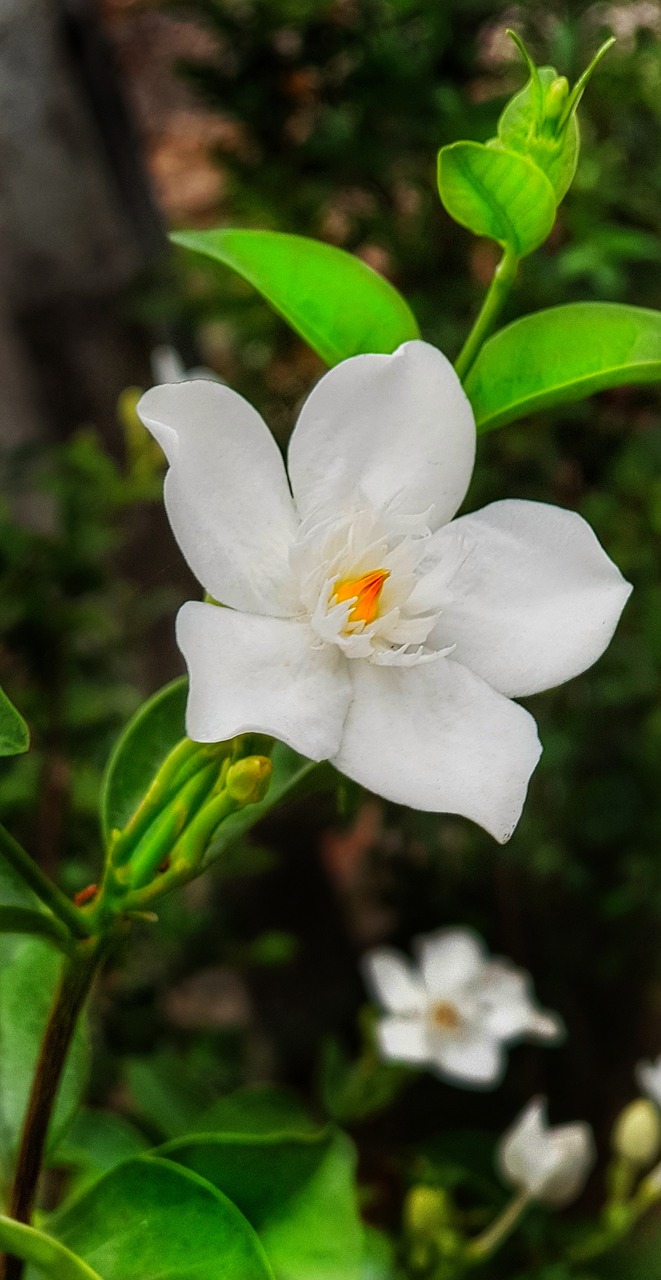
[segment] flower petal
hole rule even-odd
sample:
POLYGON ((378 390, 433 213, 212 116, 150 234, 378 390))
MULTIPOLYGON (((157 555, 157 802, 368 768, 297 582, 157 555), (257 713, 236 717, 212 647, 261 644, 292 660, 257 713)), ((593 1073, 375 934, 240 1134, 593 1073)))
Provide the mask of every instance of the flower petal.
POLYGON ((383 1057, 389 1060, 425 1065, 429 1060, 429 1048, 427 1040, 426 1027, 421 1019, 394 1016, 381 1019, 376 1025, 376 1033, 379 1050, 383 1057))
POLYGON ((459 814, 474 819, 502 843, 510 837, 521 813, 529 778, 541 753, 534 720, 524 709, 502 697, 462 666, 447 657, 409 667, 385 667, 357 661, 349 663, 353 694, 339 752, 333 762, 338 769, 374 792, 396 802, 419 809, 459 814))
POLYGON ((410 600, 413 607, 427 607, 427 596, 443 611, 430 640, 436 646, 457 645, 453 656, 506 696, 522 696, 556 686, 584 671, 597 660, 609 643, 631 589, 599 543, 589 525, 578 514, 546 504, 506 499, 459 519, 435 535, 433 551, 437 567, 422 581, 410 600), (453 568, 448 582, 448 566, 453 568))
POLYGON ((468 1086, 481 1087, 496 1087, 502 1078, 505 1067, 505 1058, 501 1048, 497 1041, 476 1030, 456 1037, 439 1037, 433 1049, 434 1062, 441 1075, 449 1078, 454 1083, 461 1082, 468 1086))
POLYGON ((596 1160, 596 1153, 593 1135, 590 1126, 582 1121, 552 1128, 549 1135, 555 1161, 555 1171, 553 1177, 548 1178, 541 1198, 544 1203, 554 1207, 561 1207, 571 1202, 580 1194, 590 1171, 596 1160))
POLYGON ((395 950, 383 947, 374 949, 363 956, 362 969, 365 982, 373 996, 389 1011, 398 1014, 409 1014, 425 1011, 427 998, 424 984, 409 962, 395 950))
POLYGON ((549 1133, 546 1117, 546 1105, 542 1099, 534 1099, 500 1140, 497 1150, 498 1165, 505 1180, 535 1196, 542 1191, 548 1178, 553 1174, 555 1166, 554 1156, 549 1140, 549 1133))
POLYGON ((661 1055, 655 1062, 647 1061, 640 1061, 635 1068, 635 1078, 642 1091, 661 1109, 661 1055))
POLYGON ((204 742, 222 741, 243 732, 260 732, 274 736, 313 760, 322 760, 336 753, 350 697, 350 687, 345 660, 336 648, 314 649, 306 625, 292 620, 259 617, 199 602, 188 602, 180 609, 177 620, 177 639, 187 663, 191 680, 187 711, 187 734, 194 740, 204 742))
POLYGON ((478 936, 469 929, 457 928, 448 928, 414 939, 414 946, 427 991, 433 1001, 451 996, 461 986, 478 978, 485 964, 483 944, 478 936))
POLYGON ((353 357, 336 366, 319 381, 304 405, 289 446, 288 468, 298 510, 302 520, 312 515, 321 517, 367 503, 377 510, 388 508, 398 515, 419 515, 431 509, 430 526, 433 530, 452 517, 462 501, 472 473, 475 451, 475 428, 472 410, 451 363, 436 348, 419 340, 403 344, 393 355, 370 354, 353 357))
POLYGON ((246 611, 284 616, 290 611, 285 595, 289 574, 288 552, 297 532, 297 522, 280 453, 274 440, 258 413, 232 389, 206 379, 157 386, 145 393, 138 405, 139 416, 164 450, 170 464, 164 490, 165 504, 175 537, 193 572, 211 595, 223 603, 246 611))
POLYGON ((517 969, 505 960, 495 959, 485 965, 481 992, 481 1024, 499 1039, 511 1042, 523 1037, 552 1041, 561 1038, 565 1029, 561 1018, 552 1012, 541 1010, 537 1005, 532 995, 530 977, 523 971, 517 969))

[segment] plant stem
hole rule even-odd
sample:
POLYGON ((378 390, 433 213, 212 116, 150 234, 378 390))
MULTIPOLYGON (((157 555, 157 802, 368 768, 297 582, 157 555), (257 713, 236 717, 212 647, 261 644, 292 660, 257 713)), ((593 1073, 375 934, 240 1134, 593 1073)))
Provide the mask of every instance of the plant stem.
POLYGON ((88 937, 87 925, 77 908, 43 872, 30 856, 2 825, 0 825, 0 853, 20 876, 59 919, 63 921, 74 936, 81 939, 88 937))
MULTIPOLYGON (((34 1206, 49 1124, 59 1085, 77 1023, 105 951, 106 940, 95 940, 79 946, 74 954, 65 960, 42 1042, 25 1118, 10 1201, 9 1214, 17 1221, 29 1224, 34 1206)), ((21 1280, 23 1273, 23 1261, 6 1255, 2 1280, 21 1280)))
POLYGON ((494 326, 516 277, 520 259, 508 248, 499 262, 477 318, 455 363, 455 368, 459 378, 463 381, 474 363, 481 347, 494 326))
POLYGON ((521 1191, 510 1202, 487 1229, 468 1245, 465 1256, 466 1260, 473 1264, 487 1260, 504 1241, 516 1226, 519 1220, 530 1204, 530 1197, 527 1192, 521 1191))

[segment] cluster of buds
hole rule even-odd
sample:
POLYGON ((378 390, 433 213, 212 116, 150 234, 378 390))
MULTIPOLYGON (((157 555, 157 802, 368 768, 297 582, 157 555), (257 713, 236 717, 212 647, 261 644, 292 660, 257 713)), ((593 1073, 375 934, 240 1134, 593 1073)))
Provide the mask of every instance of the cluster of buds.
POLYGON ((200 744, 186 738, 177 744, 165 759, 140 803, 123 829, 111 831, 103 882, 89 908, 99 920, 123 914, 142 913, 163 893, 199 874, 210 860, 212 842, 219 826, 228 818, 249 805, 257 803, 266 795, 271 780, 271 762, 269 756, 249 752, 253 744, 247 737, 216 744, 200 744))

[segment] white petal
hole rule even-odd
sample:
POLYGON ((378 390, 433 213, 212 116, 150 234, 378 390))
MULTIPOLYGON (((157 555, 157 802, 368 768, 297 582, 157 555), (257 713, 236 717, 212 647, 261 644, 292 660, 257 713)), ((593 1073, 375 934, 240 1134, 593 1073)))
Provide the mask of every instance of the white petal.
POLYGON ((590 1126, 584 1123, 578 1122, 551 1129, 549 1137, 552 1147, 555 1160, 555 1170, 553 1176, 547 1179, 541 1198, 543 1202, 555 1207, 561 1207, 573 1201, 581 1192, 590 1171, 596 1160, 596 1153, 593 1135, 590 1126))
POLYGON ((380 1002, 385 1009, 398 1014, 408 1014, 424 1011, 427 1003, 427 998, 424 984, 409 962, 395 950, 385 947, 372 950, 362 957, 362 968, 364 979, 374 998, 380 1002))
POLYGON ((440 1074, 451 1079, 453 1083, 461 1082, 468 1086, 483 1087, 497 1087, 504 1073, 505 1061, 501 1047, 496 1040, 475 1030, 455 1037, 439 1037, 434 1047, 434 1059, 440 1074))
POLYGON ((333 762, 339 770, 381 796, 417 809, 460 814, 475 820, 502 843, 510 837, 521 813, 529 778, 541 753, 534 721, 524 709, 502 697, 462 666, 447 658, 404 668, 383 667, 360 661, 349 662, 353 693, 340 749, 333 762))
POLYGON ((232 389, 206 379, 154 387, 143 396, 138 405, 138 414, 164 450, 170 464, 164 490, 165 504, 175 537, 193 572, 211 595, 224 604, 251 612, 280 615, 290 612, 284 596, 289 576, 288 551, 296 535, 297 522, 281 456, 274 440, 258 413, 232 389))
POLYGON ((578 514, 542 503, 506 499, 457 520, 434 536, 432 553, 438 566, 421 583, 411 600, 412 607, 426 607, 427 595, 442 613, 431 639, 435 646, 457 645, 453 656, 506 696, 522 696, 556 686, 584 671, 595 662, 609 644, 631 588, 604 551, 590 527, 578 514), (447 565, 454 566, 453 576, 447 581, 447 565))
POLYGON ((569 1203, 580 1192, 595 1158, 594 1141, 590 1127, 582 1122, 551 1128, 547 1126, 544 1101, 536 1098, 528 1107, 501 1140, 498 1147, 497 1156, 501 1171, 506 1179, 535 1198, 556 1206, 569 1203))
POLYGON ((315 761, 327 758, 336 752, 351 692, 344 658, 335 648, 313 649, 308 628, 300 622, 251 615, 199 602, 188 602, 180 609, 177 620, 177 639, 187 663, 191 680, 187 711, 187 733, 194 741, 211 742, 224 740, 243 732, 261 732, 275 737, 315 761))
POLYGON ((435 1000, 449 996, 464 984, 477 978, 485 963, 483 945, 480 938, 470 930, 461 928, 440 930, 433 934, 419 937, 413 942, 429 996, 435 1000))
POLYGON ((289 445, 288 469, 300 517, 331 514, 367 503, 377 510, 387 507, 401 515, 419 515, 431 508, 430 526, 433 530, 452 517, 463 499, 472 473, 475 450, 475 428, 472 410, 451 364, 437 349, 419 340, 403 344, 393 355, 363 354, 343 361, 322 378, 305 403, 289 445))
POLYGON ((563 1037, 564 1025, 558 1015, 540 1009, 532 997, 530 976, 503 960, 493 960, 485 967, 481 998, 482 1007, 481 1022, 496 1037, 505 1041, 514 1041, 522 1037, 552 1041, 563 1037))
POLYGON ((534 1099, 501 1139, 497 1149, 497 1161, 504 1179, 535 1196, 539 1195, 554 1170, 554 1159, 549 1140, 545 1103, 540 1099, 534 1099))
POLYGON ((421 1019, 398 1017, 386 1017, 378 1022, 376 1029, 377 1040, 381 1055, 388 1060, 424 1064, 429 1061, 429 1052, 425 1025, 421 1019))
POLYGON ((645 1094, 661 1108, 661 1056, 654 1062, 642 1061, 637 1064, 635 1071, 635 1079, 645 1094))

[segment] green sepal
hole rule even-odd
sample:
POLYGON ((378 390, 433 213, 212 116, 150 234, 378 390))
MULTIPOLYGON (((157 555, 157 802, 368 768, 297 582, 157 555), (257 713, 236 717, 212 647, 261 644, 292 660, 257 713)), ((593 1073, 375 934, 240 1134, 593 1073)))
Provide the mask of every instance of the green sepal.
POLYGON ((464 383, 475 414, 478 431, 484 433, 534 412, 585 398, 597 392, 622 385, 661 382, 661 312, 625 304, 589 302, 566 304, 528 315, 500 330, 484 344, 464 383))
POLYGON ((402 343, 419 337, 418 325, 406 301, 390 283, 357 257, 341 249, 311 238, 273 231, 221 228, 212 230, 174 232, 170 238, 178 246, 192 250, 232 269, 262 294, 265 299, 330 367, 351 356, 368 353, 390 354, 402 343))
POLYGON ((438 156, 438 189, 442 203, 453 219, 477 235, 487 237, 497 242, 517 259, 528 255, 546 240, 554 224, 556 209, 555 195, 548 178, 530 159, 513 151, 463 140, 442 148, 438 156))
POLYGON ((499 119, 497 138, 487 145, 506 148, 530 159, 545 173, 553 188, 557 205, 561 202, 574 177, 580 151, 580 135, 577 117, 577 109, 588 81, 599 63, 614 42, 613 36, 602 45, 571 92, 566 78, 550 66, 536 67, 517 32, 508 31, 522 53, 530 74, 529 81, 506 105, 499 119))
POLYGON ((0 757, 7 757, 25 753, 29 749, 30 741, 29 729, 25 720, 7 696, 2 688, 0 688, 0 757))

